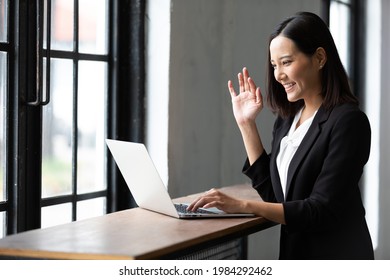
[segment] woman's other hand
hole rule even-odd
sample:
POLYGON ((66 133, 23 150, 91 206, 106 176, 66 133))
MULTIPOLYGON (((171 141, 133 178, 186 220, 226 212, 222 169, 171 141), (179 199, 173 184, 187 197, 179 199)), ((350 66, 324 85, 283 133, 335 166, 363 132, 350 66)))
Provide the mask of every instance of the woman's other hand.
POLYGON ((211 189, 199 197, 193 202, 188 206, 187 211, 195 211, 199 208, 208 208, 215 207, 227 213, 245 213, 245 201, 234 198, 225 194, 217 189, 211 189))

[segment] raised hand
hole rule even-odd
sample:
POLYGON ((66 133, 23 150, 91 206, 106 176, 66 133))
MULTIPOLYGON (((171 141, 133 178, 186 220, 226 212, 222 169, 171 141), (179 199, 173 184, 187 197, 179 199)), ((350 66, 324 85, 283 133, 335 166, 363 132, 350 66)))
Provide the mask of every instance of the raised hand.
POLYGON ((252 78, 249 77, 249 73, 247 69, 243 67, 243 72, 238 74, 239 94, 237 94, 233 86, 232 81, 228 80, 228 88, 231 95, 234 115, 236 121, 239 126, 255 120, 257 116, 261 111, 263 107, 263 101, 261 93, 260 88, 256 86, 252 78))

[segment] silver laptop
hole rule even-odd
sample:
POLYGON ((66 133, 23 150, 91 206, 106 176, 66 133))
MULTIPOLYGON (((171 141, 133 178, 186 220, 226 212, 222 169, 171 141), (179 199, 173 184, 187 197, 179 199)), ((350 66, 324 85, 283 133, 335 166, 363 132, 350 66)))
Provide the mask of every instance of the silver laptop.
POLYGON ((242 217, 255 216, 252 214, 236 214, 226 213, 216 208, 201 208, 196 212, 192 212, 186 211, 188 204, 184 203, 180 204, 173 203, 163 182, 150 157, 144 144, 106 139, 107 145, 135 200, 139 207, 156 212, 177 218, 197 218, 226 217, 242 217))

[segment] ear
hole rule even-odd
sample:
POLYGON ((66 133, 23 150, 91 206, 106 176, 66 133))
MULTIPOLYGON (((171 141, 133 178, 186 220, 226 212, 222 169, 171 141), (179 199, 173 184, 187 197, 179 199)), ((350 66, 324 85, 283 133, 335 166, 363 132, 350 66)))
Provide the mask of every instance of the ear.
POLYGON ((324 66, 327 60, 327 55, 325 49, 321 47, 318 47, 316 51, 314 57, 317 62, 319 66, 319 69, 322 69, 324 66))

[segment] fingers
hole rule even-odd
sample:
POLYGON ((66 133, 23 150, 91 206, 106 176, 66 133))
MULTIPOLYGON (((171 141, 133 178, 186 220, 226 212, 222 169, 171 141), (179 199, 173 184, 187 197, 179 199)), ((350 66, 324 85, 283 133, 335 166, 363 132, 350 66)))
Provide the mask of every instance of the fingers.
POLYGON ((253 80, 253 78, 252 80, 249 76, 248 80, 248 84, 250 92, 255 93, 256 91, 256 86, 253 80))
MULTIPOLYGON (((244 67, 242 73, 238 73, 237 78, 238 76, 238 80, 240 93, 242 92, 249 91, 253 93, 254 94, 256 90, 256 86, 252 78, 250 78, 249 73, 249 72, 246 67, 244 67)), ((229 90, 231 93, 231 88, 234 88, 230 80, 228 84, 229 90)), ((237 95, 236 93, 235 96, 237 95)))
POLYGON ((205 197, 203 196, 202 196, 198 198, 187 207, 187 211, 195 212, 197 209, 202 207, 206 204, 208 203, 205 201, 205 197))
POLYGON ((257 87, 256 90, 255 94, 256 96, 256 103, 261 104, 263 104, 262 96, 261 91, 259 87, 257 87))
MULTIPOLYGON (((246 67, 244 67, 242 73, 238 73, 239 93, 248 92, 255 97, 256 103, 261 104, 262 104, 262 97, 261 92, 259 87, 257 87, 253 79, 249 76, 249 72, 246 67)), ((238 96, 238 95, 235 90, 233 84, 231 80, 229 80, 228 83, 228 89, 232 98, 234 98, 238 96)))
POLYGON ((238 73, 238 79, 240 91, 240 93, 245 91, 249 91, 250 89, 249 83, 248 82, 249 74, 248 70, 244 67, 242 73, 238 73))
POLYGON ((201 196, 199 197, 188 206, 187 209, 189 211, 195 211, 199 208, 204 207, 210 207, 208 206, 215 203, 216 197, 215 197, 218 193, 218 191, 213 188, 206 192, 201 196))
POLYGON ((242 73, 238 73, 238 80, 240 93, 245 91, 245 85, 244 78, 242 73))
POLYGON ((243 70, 243 75, 244 85, 244 89, 245 91, 249 91, 250 89, 249 80, 248 82, 249 77, 249 73, 246 67, 244 67, 243 70))
POLYGON ((229 79, 228 84, 228 89, 232 98, 236 97, 237 95, 234 89, 233 84, 229 79))

